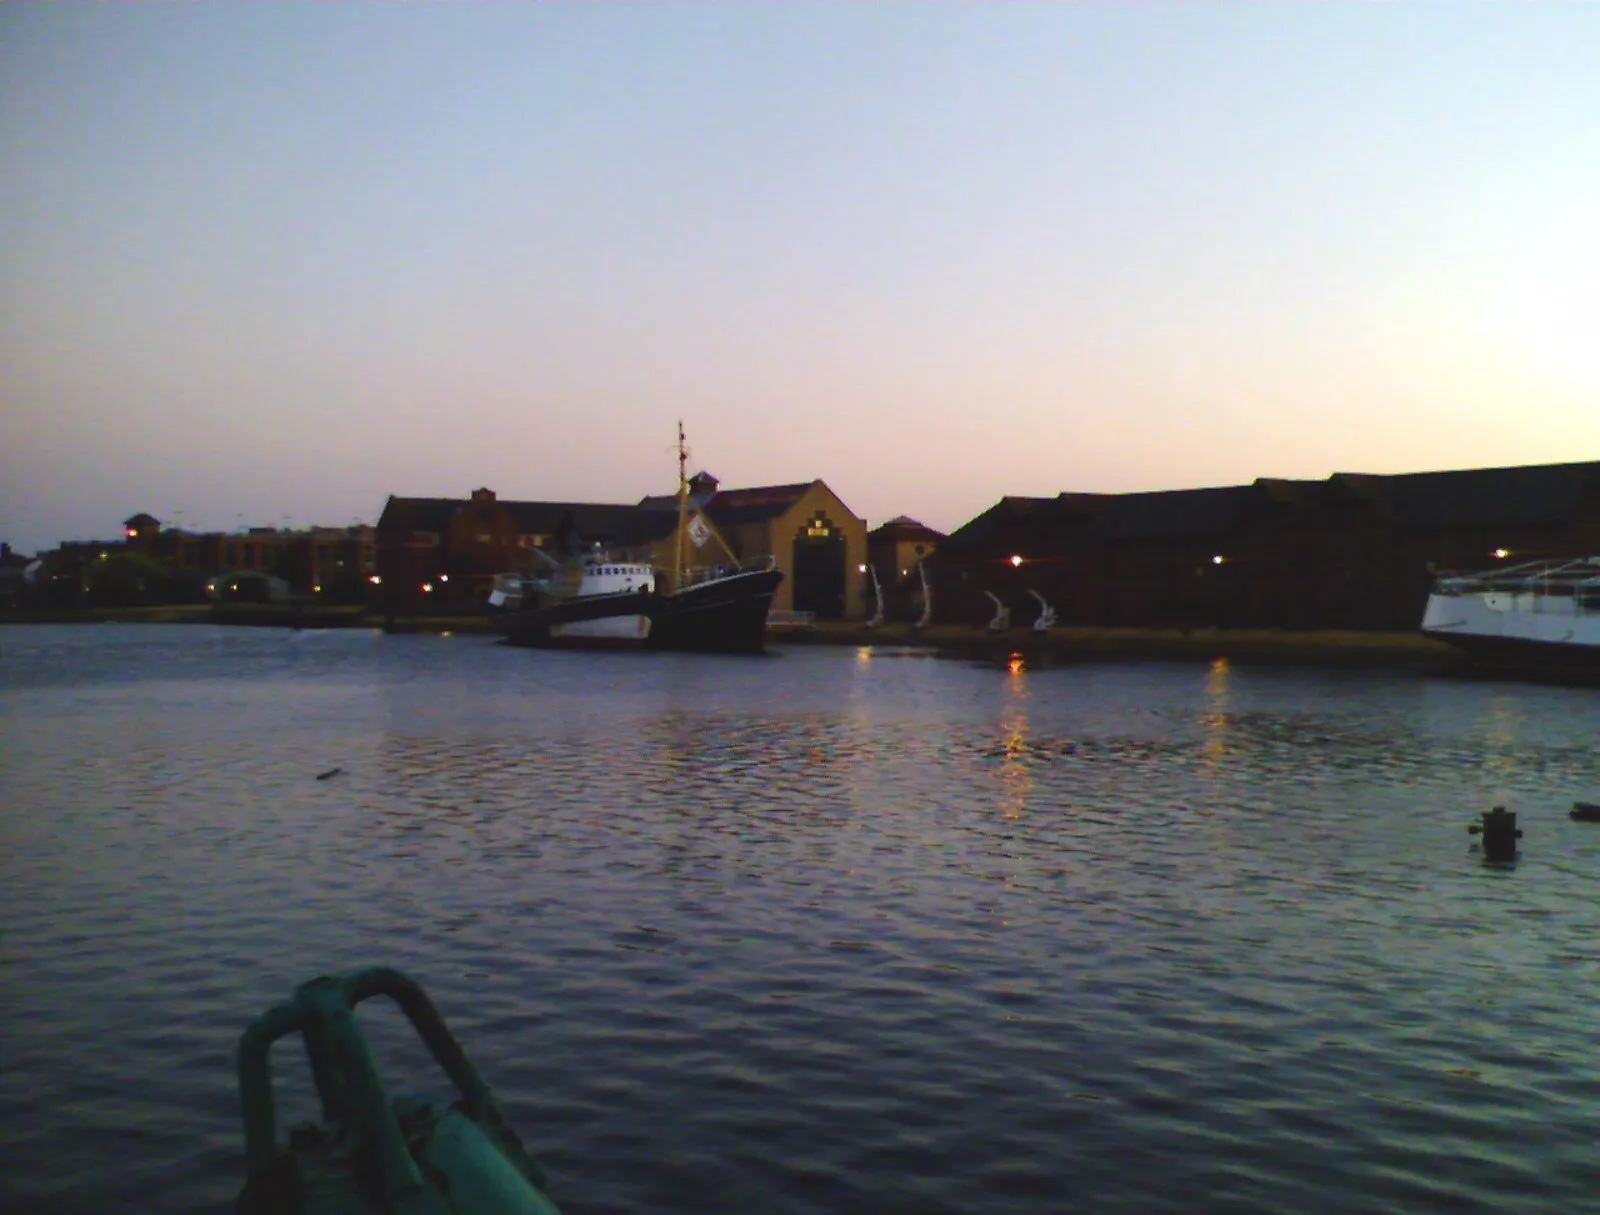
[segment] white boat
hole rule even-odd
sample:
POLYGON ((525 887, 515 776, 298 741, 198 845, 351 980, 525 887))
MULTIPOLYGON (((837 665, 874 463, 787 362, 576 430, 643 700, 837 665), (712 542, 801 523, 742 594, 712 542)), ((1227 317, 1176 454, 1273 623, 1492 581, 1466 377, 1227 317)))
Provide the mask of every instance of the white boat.
POLYGON ((1478 665, 1515 668, 1557 675, 1600 672, 1600 557, 1533 561, 1483 571, 1442 573, 1436 577, 1422 621, 1423 632, 1465 651, 1478 665))
POLYGON ((603 549, 595 548, 564 569, 559 567, 544 579, 521 574, 499 574, 488 602, 514 622, 532 618, 521 613, 533 611, 541 600, 583 605, 585 611, 569 611, 566 616, 545 618, 539 636, 546 645, 643 646, 648 640, 651 622, 646 607, 656 590, 655 572, 652 565, 612 560, 603 549))

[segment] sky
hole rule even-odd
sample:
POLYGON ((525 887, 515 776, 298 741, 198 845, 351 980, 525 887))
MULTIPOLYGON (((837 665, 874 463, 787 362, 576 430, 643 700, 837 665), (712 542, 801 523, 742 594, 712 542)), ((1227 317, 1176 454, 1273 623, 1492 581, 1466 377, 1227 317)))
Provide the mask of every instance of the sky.
POLYGON ((1600 459, 1600 4, 282 4, 68 4, 0 6, 0 536, 22 551, 112 535, 137 510, 189 529, 375 522, 389 494, 626 502, 676 487, 675 425, 685 422, 692 460, 730 487, 823 480, 871 526, 903 513, 948 532, 1004 496, 1170 489, 1294 478, 1600 459))

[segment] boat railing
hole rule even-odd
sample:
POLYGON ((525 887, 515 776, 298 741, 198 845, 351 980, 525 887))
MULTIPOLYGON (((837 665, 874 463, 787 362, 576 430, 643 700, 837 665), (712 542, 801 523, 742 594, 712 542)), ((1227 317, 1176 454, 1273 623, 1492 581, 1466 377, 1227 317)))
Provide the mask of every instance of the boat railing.
POLYGON ((776 557, 769 555, 764 557, 743 562, 732 561, 706 566, 686 567, 682 572, 678 585, 685 588, 738 574, 769 570, 776 567, 776 557))
POLYGON ((1541 601, 1556 599, 1569 602, 1579 611, 1600 611, 1600 557, 1586 559, 1533 561, 1491 570, 1465 571, 1441 571, 1435 575, 1434 593, 1450 596, 1496 594, 1514 596, 1517 606, 1536 611, 1541 610, 1541 601))

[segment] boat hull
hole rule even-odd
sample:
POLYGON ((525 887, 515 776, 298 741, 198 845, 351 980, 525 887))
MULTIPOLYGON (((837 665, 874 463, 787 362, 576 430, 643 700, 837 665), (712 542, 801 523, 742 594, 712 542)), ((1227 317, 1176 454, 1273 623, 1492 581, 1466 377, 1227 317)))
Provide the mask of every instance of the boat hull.
POLYGON ((761 652, 764 643, 766 623, 774 594, 783 580, 782 571, 770 569, 742 573, 690 587, 677 594, 659 597, 651 618, 647 648, 662 650, 683 650, 709 652, 761 652))
POLYGON ((1504 594, 1467 594, 1449 595, 1434 593, 1429 600, 1421 631, 1460 650, 1476 669, 1588 681, 1600 676, 1600 613, 1581 610, 1572 599, 1549 604, 1554 610, 1536 611, 1504 594))
POLYGON ((773 569, 738 573, 692 586, 678 593, 664 595, 648 592, 595 596, 507 612, 495 619, 495 629, 512 644, 544 648, 688 650, 706 652, 759 652, 763 647, 767 615, 783 574, 773 569))

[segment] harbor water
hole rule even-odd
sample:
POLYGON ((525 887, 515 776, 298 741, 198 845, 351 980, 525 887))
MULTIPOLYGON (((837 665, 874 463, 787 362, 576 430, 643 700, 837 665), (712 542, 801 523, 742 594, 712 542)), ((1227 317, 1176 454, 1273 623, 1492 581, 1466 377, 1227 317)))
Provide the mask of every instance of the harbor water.
MULTIPOLYGON (((1189 664, 978 665, 853 647, 783 649, 762 658, 512 650, 486 638, 173 626, 41 626, 0 628, 0 1203, 20 1215, 229 1211, 244 1167, 232 1050, 245 1023, 305 978, 380 963, 422 981, 499 1096, 567 1214, 1054 1212, 1574 1212, 1599 1209, 1600 827, 1566 817, 1574 799, 1600 800, 1600 692, 1383 673, 1189 664), (1516 811, 1525 836, 1514 866, 1484 865, 1465 828, 1495 803, 1516 811)), ((443 1083, 390 1008, 362 1008, 392 1089, 443 1083)), ((281 1126, 315 1114, 303 1057, 290 1042, 274 1052, 281 1126)))

